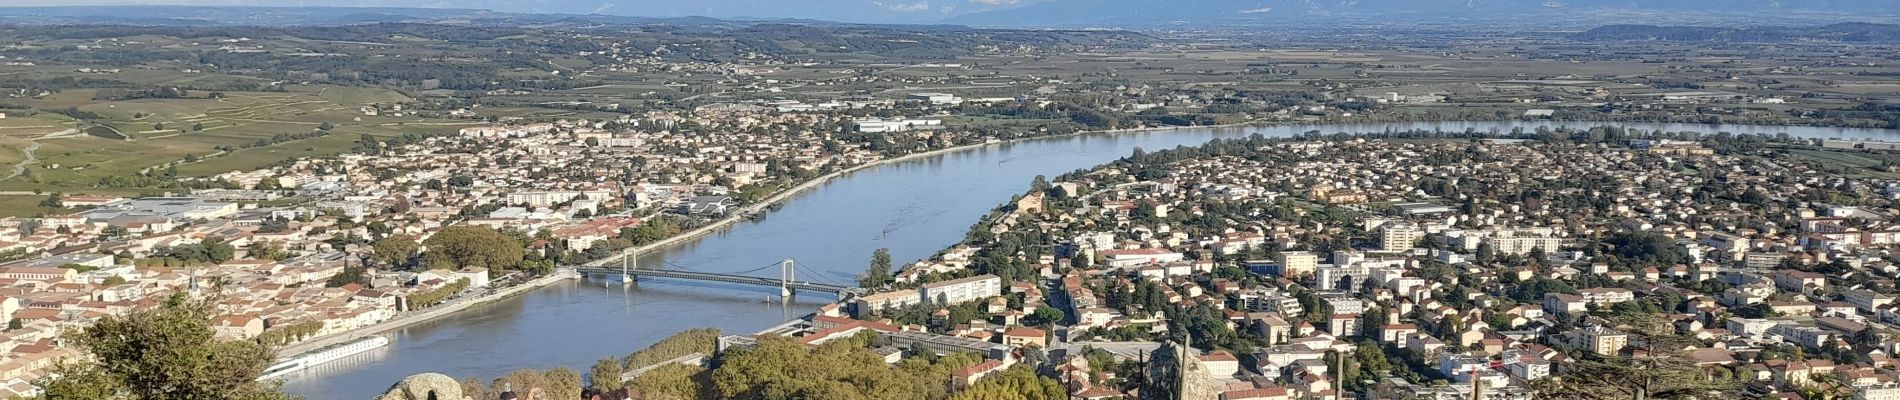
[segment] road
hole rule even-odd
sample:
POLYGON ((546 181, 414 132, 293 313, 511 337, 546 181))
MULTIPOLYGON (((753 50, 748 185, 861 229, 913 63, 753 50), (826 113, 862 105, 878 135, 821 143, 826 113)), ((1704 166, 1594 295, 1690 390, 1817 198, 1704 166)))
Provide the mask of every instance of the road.
POLYGON ((10 174, 4 177, 0 177, 0 181, 9 180, 24 175, 29 167, 34 164, 38 163, 39 159, 37 158, 36 151, 41 147, 40 140, 58 138, 68 136, 79 132, 74 129, 67 129, 46 134, 31 140, 28 146, 22 149, 24 156, 24 160, 14 166, 10 174))

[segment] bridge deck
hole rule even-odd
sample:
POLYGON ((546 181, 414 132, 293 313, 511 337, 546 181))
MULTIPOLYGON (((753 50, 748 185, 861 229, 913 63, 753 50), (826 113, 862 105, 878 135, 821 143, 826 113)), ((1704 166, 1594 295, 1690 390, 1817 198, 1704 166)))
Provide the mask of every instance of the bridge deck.
MULTIPOLYGON (((740 275, 718 274, 675 270, 633 269, 624 271, 627 275, 651 277, 720 282, 775 287, 785 286, 792 289, 808 291, 818 291, 843 295, 860 293, 862 289, 851 287, 803 281, 781 282, 781 279, 740 275)), ((602 275, 617 276, 622 274, 623 270, 615 268, 583 268, 576 268, 577 272, 587 275, 602 275)))

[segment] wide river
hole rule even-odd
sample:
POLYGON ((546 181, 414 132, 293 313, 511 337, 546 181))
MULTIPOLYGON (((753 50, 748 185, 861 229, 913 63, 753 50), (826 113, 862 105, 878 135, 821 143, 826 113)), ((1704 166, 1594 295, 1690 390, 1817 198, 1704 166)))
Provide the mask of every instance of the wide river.
MULTIPOLYGON (((759 220, 739 223, 718 233, 642 256, 639 261, 644 266, 679 266, 707 272, 749 271, 788 258, 797 259, 801 279, 849 282, 864 269, 874 249, 888 248, 899 264, 927 257, 960 240, 968 228, 992 208, 1026 190, 1035 175, 1053 176, 1110 162, 1141 148, 1153 151, 1251 135, 1287 136, 1315 130, 1325 133, 1423 129, 1509 131, 1513 128, 1610 125, 1652 130, 1786 134, 1802 137, 1900 140, 1900 130, 1636 123, 1444 122, 1422 123, 1299 125, 1229 128, 1203 128, 1073 136, 1004 143, 871 168, 839 178, 787 200, 780 209, 759 220)), ((787 305, 768 299, 777 295, 775 288, 714 285, 696 282, 649 280, 628 288, 597 281, 570 281, 385 334, 394 340, 389 347, 341 360, 290 377, 286 390, 314 400, 363 400, 378 395, 403 377, 427 371, 489 380, 515 369, 565 367, 584 373, 596 360, 606 356, 624 356, 681 330, 711 326, 733 333, 751 333, 806 314, 833 297, 826 294, 804 294, 787 305)), ((774 276, 776 269, 765 269, 753 275, 774 276)))

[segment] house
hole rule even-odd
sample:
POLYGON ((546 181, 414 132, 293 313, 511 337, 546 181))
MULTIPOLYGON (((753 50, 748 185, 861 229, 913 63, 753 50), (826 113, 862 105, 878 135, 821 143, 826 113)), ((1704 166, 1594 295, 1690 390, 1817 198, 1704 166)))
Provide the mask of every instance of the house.
POLYGON ((967 388, 983 378, 994 374, 1000 372, 1008 366, 1004 361, 995 359, 990 359, 982 362, 953 372, 950 385, 953 390, 967 388))
POLYGON ((214 327, 215 334, 221 338, 241 340, 251 339, 256 337, 264 332, 265 326, 263 318, 253 314, 223 316, 216 319, 214 327))
POLYGON ((1224 350, 1217 350, 1208 354, 1197 357, 1201 364, 1207 368, 1209 375, 1217 379, 1230 378, 1234 375, 1239 372, 1239 359, 1233 354, 1224 350))
POLYGON ((1286 387, 1273 387, 1269 388, 1232 390, 1221 393, 1220 400, 1286 400, 1290 398, 1286 387))
POLYGON ((10 267, 0 271, 0 279, 12 279, 24 281, 72 281, 77 275, 76 270, 58 267, 10 267))
POLYGON ((1026 347, 1031 346, 1039 348, 1047 347, 1047 333, 1039 329, 1024 327, 1018 327, 1004 332, 1002 335, 1002 341, 1004 345, 1015 347, 1026 347))
POLYGON ((1546 293, 1543 302, 1543 311, 1550 314, 1574 313, 1586 311, 1588 303, 1580 296, 1561 293, 1546 293))
POLYGON ((1628 345, 1629 339, 1628 335, 1616 330, 1600 326, 1593 326, 1579 330, 1578 338, 1580 342, 1575 345, 1579 347, 1601 355, 1610 356, 1614 355, 1628 345))
POLYGON ((855 317, 863 318, 880 311, 904 307, 922 302, 922 298, 917 290, 911 289, 906 289, 891 292, 871 294, 857 298, 853 304, 852 311, 855 317))
POLYGON ((1333 336, 1340 337, 1360 336, 1360 316, 1357 314, 1334 314, 1329 320, 1329 331, 1333 336))
POLYGON ((970 277, 921 285, 918 291, 922 301, 945 305, 951 305, 1001 295, 1002 287, 1002 281, 1000 277, 986 274, 970 277))
POLYGON ((1124 268, 1150 264, 1162 264, 1176 262, 1185 259, 1185 255, 1163 249, 1128 249, 1126 250, 1108 250, 1100 253, 1106 260, 1106 265, 1113 268, 1124 268))

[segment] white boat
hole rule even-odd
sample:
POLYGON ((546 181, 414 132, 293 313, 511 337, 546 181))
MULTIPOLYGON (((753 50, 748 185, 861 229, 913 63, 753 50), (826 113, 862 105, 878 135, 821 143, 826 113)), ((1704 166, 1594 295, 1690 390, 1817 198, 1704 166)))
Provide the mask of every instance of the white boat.
POLYGON ((366 337, 350 342, 329 346, 279 361, 266 369, 259 380, 267 380, 279 378, 298 371, 354 355, 359 354, 387 346, 390 340, 380 335, 366 337))

